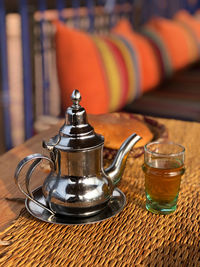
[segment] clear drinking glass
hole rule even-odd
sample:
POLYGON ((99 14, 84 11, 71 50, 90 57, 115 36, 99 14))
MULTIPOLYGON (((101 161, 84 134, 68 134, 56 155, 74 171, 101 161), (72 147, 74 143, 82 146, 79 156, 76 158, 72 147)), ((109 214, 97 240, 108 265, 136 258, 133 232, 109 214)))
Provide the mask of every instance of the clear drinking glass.
POLYGON ((144 159, 144 163, 142 167, 145 175, 145 184, 146 202, 146 206, 147 210, 157 214, 168 214, 176 210, 177 205, 177 201, 180 188, 181 178, 185 171, 184 164, 185 149, 182 145, 176 144, 172 142, 153 142, 145 145, 144 159))

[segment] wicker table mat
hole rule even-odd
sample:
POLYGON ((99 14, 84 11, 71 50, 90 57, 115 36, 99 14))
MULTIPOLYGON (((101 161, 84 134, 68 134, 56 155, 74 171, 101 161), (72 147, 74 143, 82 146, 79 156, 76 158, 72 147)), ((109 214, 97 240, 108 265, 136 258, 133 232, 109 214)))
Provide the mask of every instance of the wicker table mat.
POLYGON ((155 215, 145 210, 144 180, 141 168, 143 161, 143 157, 132 160, 129 156, 123 180, 119 187, 125 194, 127 198, 127 205, 121 213, 114 217, 106 221, 89 225, 75 226, 66 226, 49 224, 37 220, 30 215, 24 210, 16 221, 0 235, 3 241, 8 241, 7 246, 1 246, 0 251, 0 266, 136 266, 200 266, 200 171, 199 156, 200 140, 199 136, 200 130, 200 124, 170 120, 164 120, 165 123, 169 130, 170 139, 176 142, 183 144, 186 148, 186 174, 183 176, 179 198, 177 211, 170 215, 155 215))

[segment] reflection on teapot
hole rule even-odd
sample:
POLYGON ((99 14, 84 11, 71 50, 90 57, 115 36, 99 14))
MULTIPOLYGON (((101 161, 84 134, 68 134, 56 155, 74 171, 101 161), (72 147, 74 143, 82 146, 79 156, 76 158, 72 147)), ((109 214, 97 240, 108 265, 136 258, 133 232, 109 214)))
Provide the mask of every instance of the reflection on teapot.
POLYGON ((130 149, 142 138, 136 134, 132 134, 121 146, 111 166, 105 169, 103 167, 103 152, 104 138, 95 132, 92 126, 88 122, 85 109, 79 105, 81 96, 78 90, 74 90, 71 97, 73 104, 66 111, 66 120, 64 124, 61 128, 58 134, 47 142, 43 142, 43 146, 50 152, 50 158, 41 154, 32 154, 23 159, 18 165, 15 174, 15 181, 21 191, 30 199, 38 205, 49 211, 51 214, 72 216, 79 217, 84 217, 94 215, 103 209, 111 197, 115 187, 121 178, 124 170, 127 157, 130 149), (46 200, 46 206, 34 199, 34 197, 29 187, 31 176, 35 168, 39 165, 42 160, 48 160, 52 170, 46 178, 42 188, 43 194, 46 200), (32 162, 26 174, 26 193, 17 180, 22 169, 28 162, 32 162))

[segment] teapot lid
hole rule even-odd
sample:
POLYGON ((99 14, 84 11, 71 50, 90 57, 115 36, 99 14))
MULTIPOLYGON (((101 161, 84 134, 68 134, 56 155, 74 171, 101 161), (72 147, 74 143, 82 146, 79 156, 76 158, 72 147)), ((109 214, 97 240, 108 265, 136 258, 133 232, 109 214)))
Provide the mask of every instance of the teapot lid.
POLYGON ((71 107, 68 107, 65 114, 65 121, 64 125, 60 129, 59 134, 52 138, 49 142, 45 144, 45 147, 52 148, 54 147, 60 150, 69 151, 83 150, 87 150, 101 146, 104 142, 104 137, 94 132, 94 128, 88 123, 87 115, 85 110, 79 103, 81 100, 81 95, 78 90, 74 90, 71 95, 71 99, 73 103, 71 107))

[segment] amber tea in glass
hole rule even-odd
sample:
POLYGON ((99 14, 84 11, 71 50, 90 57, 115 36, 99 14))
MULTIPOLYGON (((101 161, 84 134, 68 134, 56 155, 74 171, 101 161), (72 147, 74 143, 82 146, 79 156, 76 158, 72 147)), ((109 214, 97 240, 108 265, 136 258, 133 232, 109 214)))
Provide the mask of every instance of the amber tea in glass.
POLYGON ((146 209, 152 212, 159 214, 168 214, 176 210, 178 196, 180 187, 181 179, 185 169, 184 166, 184 154, 185 150, 183 146, 170 142, 153 142, 146 145, 145 148, 144 160, 143 169, 145 176, 146 209))

